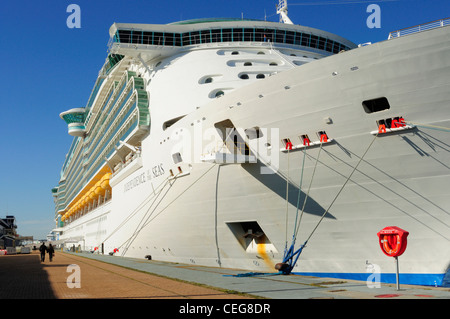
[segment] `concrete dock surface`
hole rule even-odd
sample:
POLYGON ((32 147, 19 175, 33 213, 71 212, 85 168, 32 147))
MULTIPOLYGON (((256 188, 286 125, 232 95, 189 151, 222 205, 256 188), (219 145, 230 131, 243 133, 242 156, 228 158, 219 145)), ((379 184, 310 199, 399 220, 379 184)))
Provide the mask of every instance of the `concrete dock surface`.
POLYGON ((450 288, 402 285, 398 291, 395 284, 381 284, 379 288, 369 288, 366 282, 292 275, 268 275, 241 277, 235 276, 247 272, 242 270, 199 266, 88 253, 76 253, 56 252, 54 259, 50 262, 47 254, 45 262, 41 262, 37 251, 30 254, 23 254, 0 256, 0 299, 177 299, 348 299, 450 299, 450 288))

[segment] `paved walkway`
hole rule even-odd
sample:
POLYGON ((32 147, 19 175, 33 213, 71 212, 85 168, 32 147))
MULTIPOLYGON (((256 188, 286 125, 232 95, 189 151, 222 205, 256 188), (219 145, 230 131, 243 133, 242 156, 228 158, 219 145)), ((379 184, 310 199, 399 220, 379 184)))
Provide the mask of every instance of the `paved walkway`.
POLYGON ((219 290, 169 279, 134 270, 92 259, 82 257, 75 254, 56 252, 55 258, 50 262, 47 254, 45 262, 41 263, 39 255, 36 251, 30 254, 23 254, 0 256, 0 300, 5 299, 89 299, 93 298, 120 299, 240 299, 249 297, 229 293, 219 290), (76 267, 68 268, 71 264, 79 266, 79 278, 80 288, 77 288, 76 267), (69 278, 69 287, 67 283, 69 278))
POLYGON ((277 299, 395 299, 450 299, 450 287, 441 288, 407 285, 400 285, 400 291, 396 290, 396 284, 381 284, 379 288, 369 288, 366 282, 328 278, 323 278, 292 275, 286 276, 280 275, 237 277, 236 276, 247 272, 242 270, 199 266, 146 260, 105 255, 91 254, 81 254, 93 260, 94 259, 150 273, 178 279, 189 282, 193 282, 216 287, 230 291, 239 292, 260 298, 277 299))
MULTIPOLYGON (((395 285, 381 284, 379 288, 369 288, 364 282, 292 275, 288 276, 277 275, 267 276, 235 277, 243 270, 238 270, 172 263, 85 253, 78 254, 57 252, 53 262, 46 261, 41 264, 38 253, 26 255, 0 256, 0 299, 28 298, 63 299, 93 299, 97 298, 116 299, 241 299, 252 298, 289 299, 450 299, 450 288, 441 288, 401 285, 398 292, 395 285), (78 265, 80 272, 80 288, 68 288, 67 280, 75 276, 76 272, 67 272, 69 265, 78 265)), ((77 284, 75 279, 69 281, 69 286, 77 284)))

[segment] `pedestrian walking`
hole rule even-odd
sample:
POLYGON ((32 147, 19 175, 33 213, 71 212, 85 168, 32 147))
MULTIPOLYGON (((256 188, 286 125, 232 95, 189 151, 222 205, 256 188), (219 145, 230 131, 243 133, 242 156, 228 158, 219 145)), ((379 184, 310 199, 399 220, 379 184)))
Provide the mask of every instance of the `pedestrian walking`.
POLYGON ((47 247, 47 251, 49 255, 50 262, 51 262, 54 255, 54 249, 51 243, 50 242, 48 249, 47 247))
POLYGON ((45 254, 47 250, 47 248, 45 244, 46 243, 42 243, 42 244, 39 249, 40 252, 41 262, 44 262, 45 260, 45 254))

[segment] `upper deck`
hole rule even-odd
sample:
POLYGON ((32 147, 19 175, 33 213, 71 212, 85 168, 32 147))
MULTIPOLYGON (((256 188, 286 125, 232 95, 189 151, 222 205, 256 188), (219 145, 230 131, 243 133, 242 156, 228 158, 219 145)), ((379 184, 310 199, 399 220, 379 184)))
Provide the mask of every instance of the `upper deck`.
POLYGON ((141 24, 122 24, 114 23, 110 29, 111 40, 109 49, 114 53, 131 48, 138 49, 158 50, 164 48, 182 49, 194 46, 226 43, 255 44, 270 44, 296 46, 302 47, 307 50, 321 51, 327 54, 333 54, 357 47, 351 41, 331 33, 317 29, 302 26, 254 20, 219 19, 194 20, 165 25, 141 24))

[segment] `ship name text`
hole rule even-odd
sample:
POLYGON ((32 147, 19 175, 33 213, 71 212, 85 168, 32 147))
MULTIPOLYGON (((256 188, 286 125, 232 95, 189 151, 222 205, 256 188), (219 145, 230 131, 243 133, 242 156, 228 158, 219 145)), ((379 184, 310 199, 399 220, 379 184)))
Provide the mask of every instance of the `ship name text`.
POLYGON ((158 164, 160 165, 156 165, 149 169, 147 171, 140 174, 133 178, 129 181, 124 184, 124 192, 126 192, 134 188, 147 182, 148 181, 158 177, 164 175, 165 171, 162 163, 158 164))

